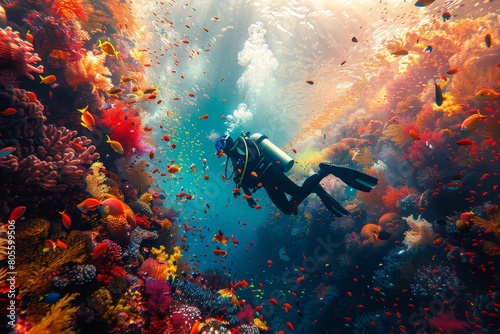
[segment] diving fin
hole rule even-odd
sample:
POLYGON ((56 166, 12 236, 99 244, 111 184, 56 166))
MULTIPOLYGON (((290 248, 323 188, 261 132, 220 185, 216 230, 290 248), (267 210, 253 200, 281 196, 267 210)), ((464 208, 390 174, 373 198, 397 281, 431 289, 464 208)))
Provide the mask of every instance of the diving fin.
POLYGON ((377 185, 378 179, 372 176, 362 172, 353 169, 349 167, 344 167, 335 165, 330 163, 326 163, 322 162, 319 166, 321 170, 325 170, 339 178, 348 185, 358 190, 366 192, 370 191, 377 185))
POLYGON ((335 215, 335 216, 340 217, 351 214, 350 213, 347 209, 346 209, 338 202, 329 195, 321 185, 317 185, 314 190, 315 194, 318 195, 323 203, 327 209, 335 215))

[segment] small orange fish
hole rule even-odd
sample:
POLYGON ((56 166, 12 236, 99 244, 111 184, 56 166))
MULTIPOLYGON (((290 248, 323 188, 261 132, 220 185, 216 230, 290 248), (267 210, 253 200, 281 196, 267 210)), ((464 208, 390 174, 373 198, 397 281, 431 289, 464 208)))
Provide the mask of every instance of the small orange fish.
POLYGON ((57 239, 55 243, 59 248, 63 249, 67 249, 68 247, 65 243, 58 239, 57 239))
POLYGON ((97 209, 98 205, 99 205, 100 201, 94 198, 89 198, 77 205, 77 207, 78 209, 85 213, 88 211, 92 211, 96 209, 97 209))
POLYGON ((459 69, 455 67, 456 68, 450 68, 446 73, 451 75, 452 74, 456 74, 459 70, 459 69))
POLYGON ((259 175, 254 171, 253 171, 249 174, 253 177, 257 177, 259 175))
POLYGON ((117 153, 120 154, 124 154, 124 150, 122 145, 118 141, 112 140, 110 139, 109 135, 105 135, 107 136, 107 140, 106 142, 110 144, 111 148, 117 153))
POLYGON ((93 259, 97 258, 100 255, 106 251, 108 247, 108 242, 101 242, 95 247, 91 255, 93 259))
POLYGON ((208 174, 204 174, 204 180, 209 180, 209 175, 208 174))
POLYGON ((155 154, 154 150, 151 150, 149 153, 149 155, 150 159, 154 159, 155 154))
POLYGON ((71 219, 65 212, 65 210, 61 212, 58 212, 61 214, 62 218, 62 223, 67 229, 71 228, 72 224, 71 219))
POLYGON ((84 147, 80 144, 79 143, 71 142, 72 147, 76 150, 76 151, 81 152, 85 151, 85 147, 84 147))
POLYGON ((274 298, 269 298, 268 301, 270 304, 277 306, 278 304, 277 300, 274 298))
POLYGON ((224 257, 228 256, 227 255, 227 251, 223 250, 221 250, 217 245, 216 248, 213 252, 213 255, 220 255, 224 257))
POLYGON ((1 112, 0 114, 4 116, 11 116, 17 113, 17 109, 11 107, 9 108, 8 108, 1 112))
POLYGON ((418 132, 413 129, 410 129, 409 131, 409 135, 410 135, 412 139, 416 140, 420 140, 420 136, 419 136, 418 132))
POLYGON ((212 239, 212 241, 216 242, 221 243, 225 246, 227 245, 228 241, 226 238, 225 239, 221 230, 219 230, 217 235, 216 233, 212 239))
POLYGON ((166 141, 170 141, 170 137, 168 135, 164 135, 162 138, 162 140, 166 141))
POLYGON ((314 81, 310 80, 306 80, 306 83, 310 85, 313 85, 314 83, 314 81))
POLYGON ((22 217, 26 210, 26 206, 19 206, 12 210, 9 216, 8 220, 11 220, 16 221, 22 217))
POLYGON ((208 114, 204 114, 199 117, 200 120, 204 120, 208 119, 209 115, 208 114))
POLYGON ((180 172, 180 167, 176 164, 172 164, 174 165, 167 165, 167 171, 172 175, 178 172, 180 172))
POLYGON ((55 75, 49 75, 45 77, 42 77, 40 74, 39 76, 41 80, 40 84, 46 84, 50 85, 54 83, 57 79, 55 75))
POLYGON ((254 209, 259 210, 263 207, 260 205, 256 205, 255 207, 254 205, 254 209))

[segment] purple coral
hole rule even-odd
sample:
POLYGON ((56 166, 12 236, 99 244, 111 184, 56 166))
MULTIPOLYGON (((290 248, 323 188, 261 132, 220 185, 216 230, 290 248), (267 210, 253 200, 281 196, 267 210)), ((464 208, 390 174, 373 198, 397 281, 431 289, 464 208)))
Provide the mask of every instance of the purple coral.
POLYGON ((148 310, 157 316, 164 315, 168 308, 172 300, 171 293, 171 289, 169 283, 164 280, 150 279, 146 284, 146 291, 150 296, 147 303, 148 310))
POLYGON ((24 20, 30 28, 35 42, 35 48, 42 56, 54 49, 67 52, 69 56, 67 60, 72 61, 77 61, 81 59, 82 55, 82 50, 86 41, 90 39, 89 35, 85 31, 80 28, 78 21, 74 20, 62 20, 52 16, 49 16, 33 10, 28 14, 24 20))
POLYGON ((32 44, 20 38, 19 32, 14 32, 9 26, 5 29, 0 28, 0 82, 13 84, 17 76, 22 75, 26 76, 33 80, 34 78, 30 72, 43 73, 44 69, 42 65, 35 67, 34 65, 41 60, 36 53, 33 53, 34 49, 32 44))
POLYGON ((96 148, 91 144, 91 140, 83 136, 77 137, 77 131, 70 131, 63 127, 56 128, 52 125, 43 125, 46 119, 43 114, 43 105, 30 94, 24 90, 13 88, 0 89, 0 104, 17 109, 16 115, 0 118, 0 132, 2 136, 0 140, 0 148, 7 147, 15 147, 16 149, 12 154, 0 158, 0 204, 1 210, 0 215, 6 214, 9 206, 16 205, 15 198, 29 197, 31 209, 37 207, 42 203, 46 203, 59 198, 61 193, 71 188, 77 188, 83 185, 87 171, 87 166, 99 158, 99 154, 95 152, 96 148))

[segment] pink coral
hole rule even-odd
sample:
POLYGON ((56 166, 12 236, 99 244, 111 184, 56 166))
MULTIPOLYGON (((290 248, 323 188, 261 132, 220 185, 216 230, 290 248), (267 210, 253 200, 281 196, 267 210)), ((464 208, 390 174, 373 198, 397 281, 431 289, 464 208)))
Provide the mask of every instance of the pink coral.
POLYGON ((419 140, 414 140, 408 148, 408 156, 411 162, 414 166, 418 168, 426 164, 427 159, 431 157, 444 141, 443 135, 438 132, 429 131, 425 131, 419 134, 419 140))
POLYGON ((148 310, 155 314, 157 316, 164 315, 166 312, 172 300, 172 298, 170 294, 171 290, 169 283, 164 280, 150 279, 146 284, 146 293, 150 295, 147 304, 148 310))
POLYGON ((36 53, 33 53, 34 49, 32 44, 21 39, 19 32, 14 32, 9 26, 5 29, 0 28, 0 82, 5 84, 9 83, 12 84, 18 75, 23 75, 33 80, 34 76, 29 72, 42 73, 44 69, 42 65, 36 67, 33 65, 41 60, 36 53))
POLYGON ((242 309, 238 312, 237 316, 242 323, 249 324, 253 323, 254 316, 253 315, 253 309, 249 304, 245 304, 242 309))

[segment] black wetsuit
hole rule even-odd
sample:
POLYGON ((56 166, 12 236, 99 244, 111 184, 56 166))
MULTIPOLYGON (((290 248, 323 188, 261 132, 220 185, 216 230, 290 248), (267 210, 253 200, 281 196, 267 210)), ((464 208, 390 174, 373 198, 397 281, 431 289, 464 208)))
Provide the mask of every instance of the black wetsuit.
MULTIPOLYGON (((325 177, 331 173, 326 169, 322 169, 305 180, 302 186, 299 186, 287 177, 274 161, 270 161, 262 155, 256 143, 247 137, 238 137, 235 141, 232 147, 225 151, 232 163, 234 176, 233 178, 237 187, 242 189, 244 193, 250 196, 258 189, 260 183, 267 193, 269 197, 276 207, 286 215, 297 214, 299 204, 314 191, 319 196, 327 208, 338 217, 350 213, 337 202, 329 195, 319 183, 325 177), (244 163, 247 159, 246 169, 244 163), (289 200, 287 194, 291 196, 289 200)), ((251 198, 247 199, 249 206, 254 207, 258 204, 251 198)))

